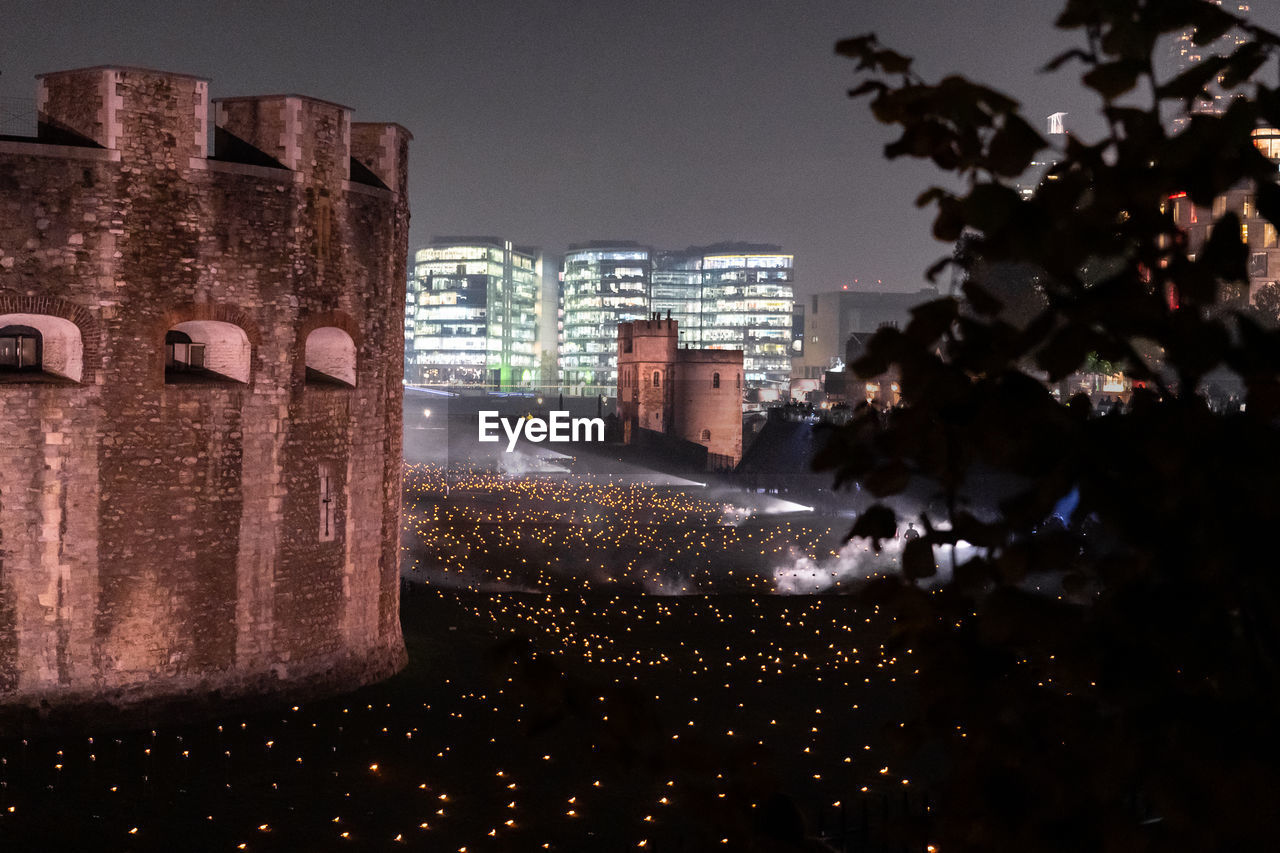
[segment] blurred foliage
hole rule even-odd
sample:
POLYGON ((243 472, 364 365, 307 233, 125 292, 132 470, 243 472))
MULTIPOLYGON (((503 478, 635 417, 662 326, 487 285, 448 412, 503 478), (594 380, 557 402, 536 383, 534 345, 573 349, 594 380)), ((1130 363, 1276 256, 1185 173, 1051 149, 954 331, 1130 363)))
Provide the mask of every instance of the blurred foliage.
POLYGON ((865 35, 836 44, 864 78, 849 94, 868 97, 875 118, 902 131, 885 156, 928 159, 955 178, 920 195, 918 205, 934 209, 933 235, 964 247, 931 267, 929 277, 955 265, 963 294, 922 304, 904 329, 881 329, 853 369, 863 377, 900 369, 903 403, 886 413, 862 407, 814 463, 885 500, 856 521, 850 536, 887 539, 898 524, 894 500, 926 483, 947 508, 942 517, 913 518, 925 533, 903 552, 903 577, 874 583, 858 594, 898 613, 899 643, 913 649, 920 666, 921 705, 906 734, 918 747, 946 755, 933 838, 940 851, 1067 850, 1182 851, 1272 849, 1280 794, 1280 738, 1273 720, 1280 691, 1280 585, 1274 559, 1280 520, 1280 332, 1234 298, 1246 281, 1246 252, 1236 214, 1226 213, 1194 256, 1164 203, 1179 192, 1204 209, 1233 186, 1252 186, 1261 215, 1280 226, 1278 171, 1250 141, 1255 127, 1280 127, 1280 91, 1259 81, 1258 70, 1278 55, 1280 37, 1203 0, 1067 0, 1056 26, 1080 33, 1082 46, 1049 60, 1045 71, 1081 67, 1083 85, 1097 94, 1107 130, 1096 142, 1070 136, 1032 198, 1023 199, 1011 183, 1049 148, 1010 97, 957 75, 927 83, 908 59, 865 35), (1049 388, 1090 361, 1114 365, 1142 383, 1124 412, 1099 416, 1083 394, 1059 402, 1049 388), (1234 32, 1244 43, 1164 80, 1153 59, 1178 33, 1194 28, 1197 45, 1234 32), (1247 410, 1216 414, 1200 393, 1208 372, 1225 370, 1239 378, 1247 410), (984 550, 927 587, 954 542, 964 540, 984 550), (1035 289, 1015 302, 992 269, 1022 270, 1035 289), (1236 96, 1222 115, 1193 111, 1218 84, 1236 96), (1080 503, 1065 523, 1047 523, 1056 505, 1073 492, 1080 503), (999 493, 994 507, 973 498, 985 489, 999 493), (1166 122, 1176 114, 1186 119, 1177 133, 1166 122))
POLYGON ((1269 327, 1280 325, 1280 286, 1274 282, 1270 282, 1259 287, 1254 295, 1253 309, 1260 322, 1269 327))
POLYGON ((1110 375, 1114 374, 1118 371, 1118 367, 1115 363, 1107 361, 1098 357, 1096 353, 1090 353, 1086 358, 1082 370, 1086 373, 1110 375))

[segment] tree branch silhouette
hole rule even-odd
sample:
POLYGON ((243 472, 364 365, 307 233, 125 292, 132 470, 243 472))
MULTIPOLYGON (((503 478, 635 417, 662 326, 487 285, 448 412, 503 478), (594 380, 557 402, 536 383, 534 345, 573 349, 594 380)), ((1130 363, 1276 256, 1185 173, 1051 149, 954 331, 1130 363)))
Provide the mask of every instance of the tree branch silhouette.
POLYGON ((930 83, 911 71, 911 61, 864 34, 835 45, 863 77, 850 96, 867 99, 874 117, 901 130, 884 154, 928 160, 960 180, 961 190, 932 186, 917 202, 934 210, 933 234, 964 248, 930 267, 931 278, 952 264, 965 276, 961 294, 918 306, 905 330, 881 329, 852 369, 865 378, 898 366, 903 404, 885 414, 863 407, 814 462, 842 484, 860 483, 885 501, 858 520, 849 535, 883 539, 922 487, 934 490, 948 509, 942 518, 922 513, 923 533, 904 554, 904 576, 872 583, 858 594, 900 612, 898 638, 920 661, 921 706, 908 731, 918 746, 945 755, 934 836, 939 850, 1238 850, 1273 843, 1280 740, 1271 717, 1280 692, 1280 578, 1272 562, 1280 523, 1280 334, 1240 301, 1249 259, 1238 211, 1221 214, 1197 252, 1171 211, 1179 194, 1205 211, 1234 187, 1250 187, 1265 221, 1280 224, 1278 167, 1255 146, 1255 129, 1280 126, 1280 93, 1258 77, 1280 48, 1280 37, 1204 0, 1067 0, 1056 26, 1081 33, 1083 45, 1048 61, 1046 71, 1082 66, 1081 83, 1097 95, 1106 131, 1094 142, 1071 135, 1031 198, 1022 198, 1012 184, 1049 145, 1007 96, 955 74, 930 83), (1049 388, 1090 362, 1109 362, 1140 381, 1125 412, 1100 416, 1083 393, 1056 400, 1049 388), (1199 46, 1236 33, 1241 43, 1163 81, 1153 58, 1170 37, 1190 28, 1199 46), (1041 298, 1017 324, 1001 314, 1007 299, 981 270, 1006 263, 1035 271, 1041 298), (1233 373, 1245 391, 1243 411, 1214 412, 1204 397, 1204 378, 1213 370, 1233 373), (930 589, 936 551, 964 541, 980 551, 930 589), (1221 114, 1197 111, 1217 86, 1232 97, 1221 114), (1056 505, 1073 493, 1079 504, 1063 524, 1046 524, 1056 505))

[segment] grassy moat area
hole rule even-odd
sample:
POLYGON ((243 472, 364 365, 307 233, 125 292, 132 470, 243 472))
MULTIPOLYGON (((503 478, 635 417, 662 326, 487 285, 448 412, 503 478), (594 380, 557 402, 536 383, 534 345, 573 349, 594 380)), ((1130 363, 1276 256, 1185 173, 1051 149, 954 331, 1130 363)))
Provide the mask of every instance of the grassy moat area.
POLYGON ((783 540, 828 548, 829 524, 785 519, 744 523, 721 505, 671 490, 660 502, 629 484, 511 482, 521 502, 482 479, 450 483, 447 496, 431 489, 431 472, 406 480, 406 575, 401 614, 411 665, 384 683, 333 699, 164 729, 0 742, 0 848, 7 850, 322 850, 417 849, 442 851, 808 849, 822 836, 834 850, 924 849, 877 844, 885 826, 926 809, 923 779, 897 752, 894 730, 912 699, 914 668, 909 650, 888 651, 894 617, 840 595, 778 595, 766 588, 771 566, 820 554, 784 553, 783 540), (535 504, 559 509, 542 517, 531 515, 535 504), (749 546, 762 559, 734 562, 749 546))

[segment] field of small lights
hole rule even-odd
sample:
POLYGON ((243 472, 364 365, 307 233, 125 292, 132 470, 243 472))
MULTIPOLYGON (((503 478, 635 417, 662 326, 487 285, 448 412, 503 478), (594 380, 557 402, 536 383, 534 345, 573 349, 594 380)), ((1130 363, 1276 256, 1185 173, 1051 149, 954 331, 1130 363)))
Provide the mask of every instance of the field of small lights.
POLYGON ((587 474, 511 478, 489 471, 446 472, 438 466, 408 465, 405 476, 405 577, 432 585, 487 591, 684 594, 695 593, 773 593, 777 571, 792 564, 836 557, 849 522, 813 517, 811 513, 782 511, 799 505, 749 494, 732 503, 703 496, 700 490, 587 474))
POLYGON ((886 650, 894 618, 873 608, 856 609, 844 595, 774 595, 777 567, 835 556, 846 522, 783 512, 771 518, 681 489, 579 475, 513 478, 412 465, 405 472, 403 621, 411 666, 391 680, 340 698, 176 727, 0 743, 0 850, 350 850, 515 851, 915 849, 876 843, 886 826, 929 807, 924 783, 895 751, 897 719, 911 700, 914 669, 910 650, 886 650))

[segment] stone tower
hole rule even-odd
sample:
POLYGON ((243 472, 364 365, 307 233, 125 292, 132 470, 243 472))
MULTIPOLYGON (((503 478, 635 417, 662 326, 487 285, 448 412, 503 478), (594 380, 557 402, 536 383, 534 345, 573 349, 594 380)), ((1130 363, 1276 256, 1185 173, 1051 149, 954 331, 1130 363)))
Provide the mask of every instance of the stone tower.
POLYGON ((637 440, 642 429, 706 446, 710 467, 734 467, 742 457, 742 400, 743 354, 742 350, 678 349, 678 322, 655 314, 648 319, 618 325, 618 414, 625 444, 637 440))
POLYGON ((39 136, 31 139, 0 138, 0 706, 12 717, 26 708, 69 709, 103 703, 126 710, 143 701, 350 688, 396 671, 406 661, 398 618, 402 325, 408 218, 406 184, 409 132, 396 124, 356 124, 343 106, 293 94, 209 101, 207 80, 126 66, 49 73, 38 78, 39 136))
POLYGON ((660 433, 672 432, 673 425, 674 385, 678 335, 678 322, 668 319, 664 321, 654 314, 647 320, 618 324, 618 415, 623 428, 624 441, 630 443, 634 430, 641 428, 660 433))

